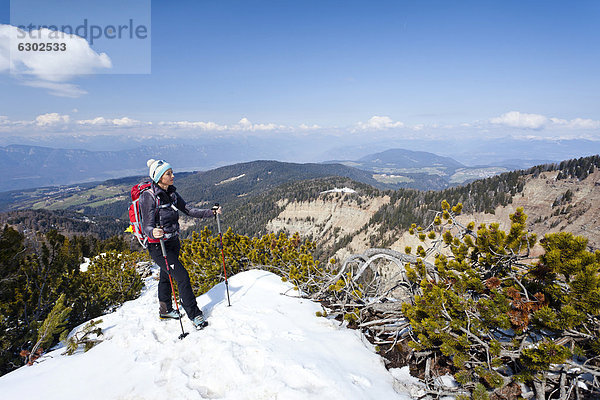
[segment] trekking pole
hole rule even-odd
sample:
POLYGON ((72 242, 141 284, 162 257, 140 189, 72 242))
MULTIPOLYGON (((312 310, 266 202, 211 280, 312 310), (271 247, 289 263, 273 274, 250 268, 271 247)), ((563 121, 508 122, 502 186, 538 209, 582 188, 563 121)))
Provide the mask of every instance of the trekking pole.
POLYGON ((164 242, 164 240, 161 236, 160 241, 160 243, 162 252, 165 262, 167 270, 172 291, 173 296, 175 303, 177 312, 179 316, 180 325, 181 327, 182 333, 178 338, 182 340, 184 338, 189 334, 185 332, 183 327, 181 313, 180 315, 178 304, 175 293, 172 280, 169 263, 168 263, 166 250, 164 242))
POLYGON ((216 219, 220 240, 220 245, 222 256, 223 270, 224 272, 226 289, 228 302, 228 306, 231 306, 228 285, 228 281, 226 269, 225 264, 225 260, 222 235, 219 217, 217 211, 219 208, 219 204, 215 202, 215 206, 213 207, 215 219, 216 219))

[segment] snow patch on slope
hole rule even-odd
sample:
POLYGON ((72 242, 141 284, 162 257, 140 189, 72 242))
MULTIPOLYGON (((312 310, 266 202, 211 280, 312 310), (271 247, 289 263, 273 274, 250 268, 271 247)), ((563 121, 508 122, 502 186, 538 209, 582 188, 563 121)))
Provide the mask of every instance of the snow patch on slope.
POLYGON ((241 175, 234 177, 229 178, 214 184, 217 186, 232 182, 241 178, 245 176, 247 174, 241 174, 241 175))
POLYGON ((342 188, 336 188, 329 190, 320 192, 320 194, 333 193, 356 193, 356 191, 350 188, 346 187, 342 188))
POLYGON ((88 269, 91 261, 90 258, 84 257, 84 262, 81 264, 80 264, 79 268, 81 272, 86 272, 88 269))

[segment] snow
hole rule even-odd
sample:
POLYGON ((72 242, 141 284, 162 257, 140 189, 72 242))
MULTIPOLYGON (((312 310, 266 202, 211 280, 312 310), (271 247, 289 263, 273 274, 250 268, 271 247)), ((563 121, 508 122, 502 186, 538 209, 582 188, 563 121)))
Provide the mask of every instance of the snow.
POLYGON ((84 262, 81 264, 80 264, 79 268, 81 272, 86 272, 88 269, 91 261, 89 258, 85 257, 84 258, 84 262))
MULTIPOLYGON (((38 387, 44 400, 59 399, 228 399, 232 400, 253 399, 411 399, 403 384, 394 379, 370 344, 362 339, 360 332, 340 326, 338 321, 314 316, 322 308, 316 303, 296 297, 289 283, 285 283, 276 275, 260 270, 251 270, 236 275, 228 279, 232 306, 228 307, 223 282, 197 299, 204 312, 210 325, 201 331, 195 331, 186 316, 183 321, 184 330, 191 333, 183 340, 177 339, 182 330, 177 320, 162 321, 158 319, 157 281, 151 277, 146 279, 146 286, 139 298, 126 303, 115 312, 102 317, 103 341, 87 352, 78 351, 74 356, 62 355, 63 347, 49 353, 36 365, 19 369, 0 377, 0 392, 5 400, 22 399, 25 391, 38 387)), ((411 385, 410 374, 396 374, 411 385)))
POLYGON ((356 193, 356 191, 350 188, 346 187, 342 188, 336 188, 329 190, 321 192, 321 194, 332 193, 356 193))
POLYGON ((245 176, 246 175, 245 173, 238 176, 229 178, 214 184, 217 186, 232 182, 241 178, 245 176))
POLYGON ((435 379, 437 384, 444 387, 451 388, 455 388, 459 387, 459 385, 452 375, 446 374, 444 375, 439 377, 435 379))
MULTIPOLYGON (((82 264, 80 264, 79 268, 81 272, 86 272, 88 269, 90 265, 91 261, 91 259, 86 257, 83 257, 84 261, 82 264)), ((100 253, 100 254, 94 257, 94 259, 98 259, 106 256, 106 253, 100 253)), ((119 256, 120 258, 121 254, 119 254, 119 256)))
POLYGON ((577 386, 582 389, 587 390, 588 390, 588 386, 583 382, 581 381, 577 381, 577 386))

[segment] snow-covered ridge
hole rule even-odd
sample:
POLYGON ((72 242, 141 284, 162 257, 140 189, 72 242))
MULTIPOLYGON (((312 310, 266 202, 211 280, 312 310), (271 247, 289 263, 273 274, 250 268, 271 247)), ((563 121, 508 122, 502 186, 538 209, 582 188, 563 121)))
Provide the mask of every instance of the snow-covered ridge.
POLYGON ((320 192, 320 194, 333 193, 356 193, 356 191, 350 188, 346 187, 342 188, 336 188, 329 190, 320 192))
POLYGON ((33 387, 41 388, 44 399, 201 399, 205 398, 238 400, 255 399, 409 399, 408 394, 400 394, 393 389, 401 386, 385 368, 381 359, 361 337, 360 332, 340 327, 339 322, 314 316, 322 308, 316 303, 295 297, 290 284, 282 282, 276 275, 260 270, 250 270, 229 278, 231 307, 227 306, 224 283, 197 299, 211 325, 201 331, 194 331, 191 322, 184 316, 183 327, 190 334, 182 340, 177 339, 182 330, 177 320, 164 321, 158 320, 157 280, 146 278, 146 286, 139 298, 128 302, 115 312, 102 317, 103 341, 86 353, 80 352, 72 356, 62 355, 63 349, 52 351, 33 367, 23 367, 0 378, 0 392, 4 400, 23 399, 24 390, 33 387))

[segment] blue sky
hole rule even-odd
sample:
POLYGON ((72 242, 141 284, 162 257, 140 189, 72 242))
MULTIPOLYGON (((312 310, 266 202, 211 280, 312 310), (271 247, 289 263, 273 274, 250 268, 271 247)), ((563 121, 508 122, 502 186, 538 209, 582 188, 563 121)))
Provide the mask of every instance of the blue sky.
MULTIPOLYGON (((214 135, 226 132, 279 133, 325 132, 340 135, 394 135, 440 137, 459 135, 502 135, 546 137, 600 137, 600 36, 597 31, 600 9, 599 1, 266 1, 153 1, 151 7, 151 74, 114 74, 117 49, 90 47, 100 55, 103 51, 114 62, 111 68, 104 67, 58 80, 43 74, 13 74, 0 64, 0 137, 38 134, 42 136, 85 132, 89 135, 145 131, 159 135, 214 135)), ((65 18, 83 14, 69 7, 69 1, 39 2, 65 18)), ((0 24, 11 25, 9 2, 0 3, 0 24)), ((112 7, 108 17, 126 12, 112 7)))

